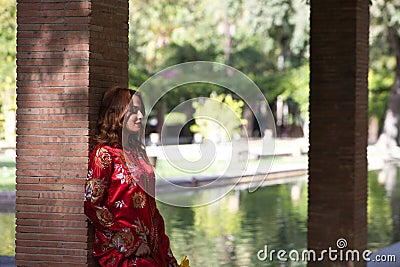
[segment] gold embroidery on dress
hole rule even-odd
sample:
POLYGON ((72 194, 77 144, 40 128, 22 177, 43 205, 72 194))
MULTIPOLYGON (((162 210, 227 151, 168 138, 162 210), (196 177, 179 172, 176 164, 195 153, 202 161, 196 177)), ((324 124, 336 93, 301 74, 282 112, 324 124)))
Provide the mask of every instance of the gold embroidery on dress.
POLYGON ((113 223, 113 218, 114 220, 112 213, 106 208, 102 208, 96 211, 96 215, 102 225, 106 227, 110 227, 113 223))
POLYGON ((156 216, 155 216, 152 222, 153 230, 154 230, 152 240, 154 241, 153 244, 154 246, 153 251, 156 253, 158 250, 158 244, 159 240, 158 231, 158 220, 156 216))
POLYGON ((118 152, 118 155, 122 163, 126 166, 127 166, 127 165, 124 152, 122 150, 119 154, 118 152))
POLYGON ((143 208, 145 206, 146 202, 146 197, 143 193, 139 192, 138 192, 134 194, 132 198, 133 204, 135 208, 143 208))
POLYGON ((149 231, 144 222, 138 218, 137 218, 134 223, 134 224, 136 227, 136 232, 140 239, 146 242, 147 242, 147 236, 149 233, 149 231))
POLYGON ((111 156, 107 150, 107 149, 104 148, 102 147, 96 151, 95 162, 96 166, 105 169, 110 165, 112 161, 111 156))
POLYGON ((96 179, 92 179, 92 180, 88 182, 89 186, 91 190, 91 199, 92 203, 94 203, 98 201, 103 195, 105 188, 105 186, 103 180, 96 179))
POLYGON ((115 171, 117 172, 116 177, 118 179, 122 182, 120 183, 123 184, 125 183, 129 185, 129 188, 133 187, 131 186, 136 186, 138 181, 126 170, 122 164, 115 164, 115 171))
POLYGON ((122 253, 124 253, 133 248, 134 244, 134 237, 132 232, 128 229, 123 229, 123 230, 116 233, 112 238, 112 242, 114 247, 118 248, 118 250, 122 253))

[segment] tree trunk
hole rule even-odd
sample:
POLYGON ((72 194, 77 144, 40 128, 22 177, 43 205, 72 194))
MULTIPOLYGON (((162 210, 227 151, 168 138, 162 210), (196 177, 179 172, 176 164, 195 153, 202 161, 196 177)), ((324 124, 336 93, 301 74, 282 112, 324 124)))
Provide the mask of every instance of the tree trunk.
POLYGON ((385 117, 383 126, 383 130, 379 138, 378 143, 380 146, 386 149, 390 149, 396 146, 400 145, 400 38, 397 33, 396 29, 389 27, 388 30, 388 38, 390 46, 392 50, 396 57, 396 62, 397 64, 396 69, 395 80, 391 90, 389 98, 385 117))
POLYGON ((247 122, 245 126, 245 137, 249 138, 253 137, 254 121, 254 116, 253 112, 246 103, 243 108, 243 120, 244 118, 247 122))
POLYGON ((157 121, 158 121, 156 130, 157 132, 157 133, 161 134, 163 126, 164 126, 164 121, 165 115, 167 112, 167 104, 164 100, 164 102, 162 102, 161 106, 157 111, 157 121))

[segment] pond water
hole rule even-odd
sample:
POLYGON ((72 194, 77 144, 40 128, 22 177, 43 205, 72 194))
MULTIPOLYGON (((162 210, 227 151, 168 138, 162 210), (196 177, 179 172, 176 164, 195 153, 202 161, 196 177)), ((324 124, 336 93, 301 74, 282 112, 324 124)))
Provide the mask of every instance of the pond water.
MULTIPOLYGON (((178 259, 187 254, 193 266, 306 266, 306 262, 260 262, 257 258, 257 252, 267 245, 269 249, 298 250, 306 249, 307 243, 306 239, 307 231, 306 227, 307 215, 307 179, 303 177, 289 183, 270 185, 259 189, 251 194, 247 189, 240 189, 233 191, 217 202, 203 207, 189 208, 177 208, 159 203, 159 208, 164 217, 168 233, 172 242, 172 248, 178 259)), ((383 171, 374 171, 369 173, 368 208, 368 248, 373 251, 400 240, 400 170, 394 166, 386 166, 383 171)), ((219 189, 212 189, 202 194, 218 194, 219 189)))
MULTIPOLYGON (((215 203, 201 207, 191 208, 180 208, 158 203, 160 210, 164 217, 168 234, 172 242, 172 248, 178 260, 187 255, 193 267, 204 266, 306 266, 305 262, 260 262, 257 258, 257 252, 267 245, 269 249, 301 250, 306 248, 307 194, 307 177, 299 177, 298 179, 285 183, 266 186, 252 193, 248 192, 247 187, 237 188, 215 203)), ((393 166, 386 166, 383 171, 374 171, 369 173, 368 218, 368 242, 369 249, 374 250, 400 240, 400 170, 393 166)), ((0 248, 0 255, 14 255, 14 213, 0 213, 0 228, 3 244, 0 248)), ((214 188, 200 193, 198 197, 207 197, 211 194, 218 195, 223 188, 214 188)), ((172 197, 188 197, 175 192, 172 197)))

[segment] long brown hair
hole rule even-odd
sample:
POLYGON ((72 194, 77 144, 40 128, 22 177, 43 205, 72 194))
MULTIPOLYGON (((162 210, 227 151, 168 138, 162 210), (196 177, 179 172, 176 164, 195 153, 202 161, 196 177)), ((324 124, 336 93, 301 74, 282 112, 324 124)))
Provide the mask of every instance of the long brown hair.
MULTIPOLYGON (((140 93, 135 90, 121 87, 112 87, 103 94, 97 124, 97 131, 92 140, 92 148, 98 145, 122 145, 122 141, 124 118, 130 107, 131 98, 135 95, 140 99, 141 105, 141 113, 145 116, 144 104, 140 93)), ((147 161, 148 159, 145 150, 145 146, 142 141, 143 133, 143 129, 137 134, 123 133, 125 134, 129 134, 129 148, 135 150, 135 152, 147 161)))

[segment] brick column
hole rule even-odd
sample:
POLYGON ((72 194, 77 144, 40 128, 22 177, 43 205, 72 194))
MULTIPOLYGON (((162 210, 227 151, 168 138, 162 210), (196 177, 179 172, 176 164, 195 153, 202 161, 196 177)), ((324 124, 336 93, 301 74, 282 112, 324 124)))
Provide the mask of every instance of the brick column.
MULTIPOLYGON (((366 149, 367 141, 368 92, 367 88, 368 56, 369 1, 361 0, 349 0, 345 1, 329 0, 311 0, 311 68, 310 117, 309 194, 308 247, 318 251, 331 248, 338 249, 336 242, 339 238, 345 238, 348 242, 346 249, 357 249, 361 252, 366 249, 367 241, 367 168, 366 149)), ((324 262, 309 262, 308 266, 366 266, 364 262, 348 263, 344 261, 329 262, 327 253, 324 262)))
POLYGON ((83 187, 87 170, 89 131, 96 117, 100 98, 104 89, 114 84, 127 86, 128 50, 128 0, 81 0, 77 1, 65 0, 19 0, 17 7, 17 142, 17 186, 16 215, 17 219, 16 250, 16 265, 21 266, 94 266, 90 252, 90 231, 83 210, 83 187))

